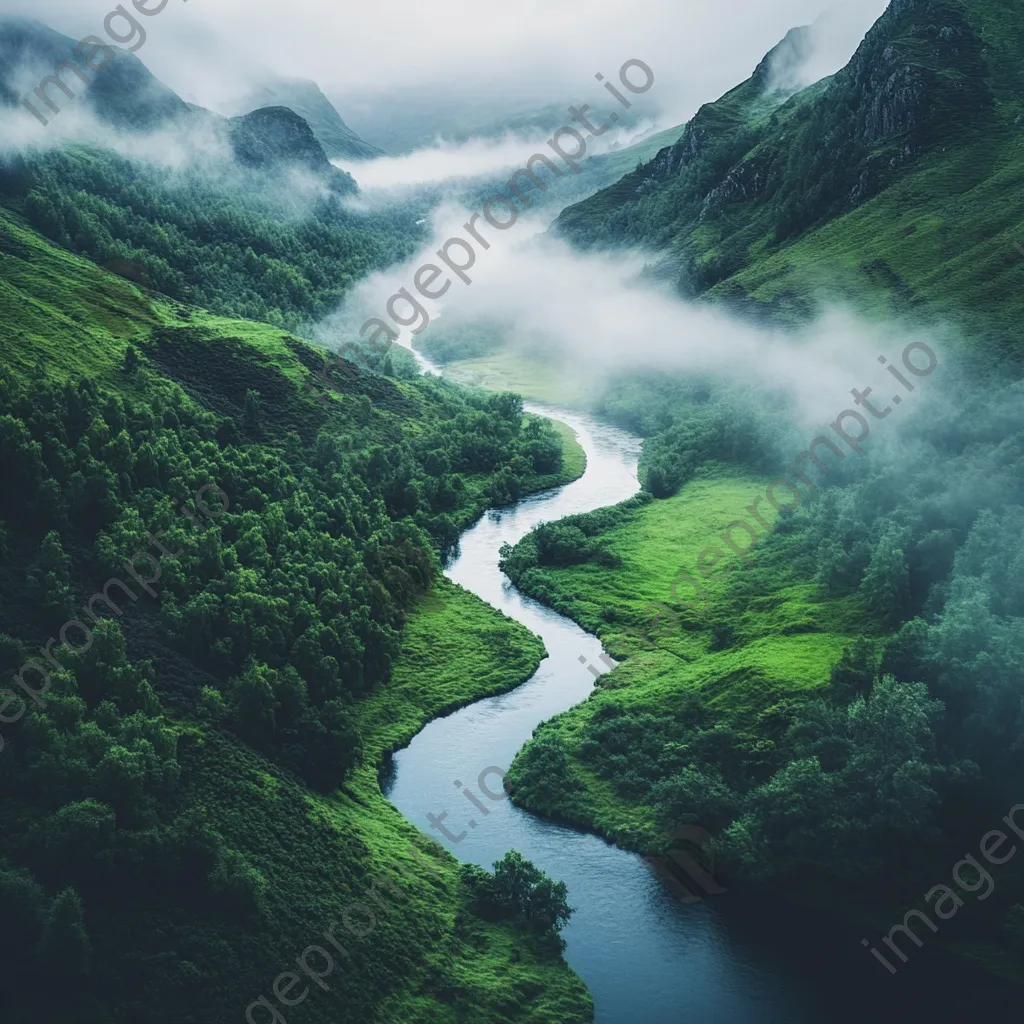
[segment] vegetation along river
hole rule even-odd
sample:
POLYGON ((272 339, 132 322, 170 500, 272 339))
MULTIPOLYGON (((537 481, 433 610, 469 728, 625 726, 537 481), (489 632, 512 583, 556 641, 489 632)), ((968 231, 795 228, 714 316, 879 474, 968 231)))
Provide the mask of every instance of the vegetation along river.
MULTIPOLYGON (((538 724, 588 698, 595 677, 579 657, 600 668, 601 643, 570 620, 519 593, 498 568, 499 547, 519 540, 539 523, 619 503, 636 493, 640 439, 587 416, 535 406, 528 409, 564 421, 575 430, 588 458, 585 476, 564 488, 525 498, 512 507, 490 512, 465 534, 445 570, 448 577, 543 638, 548 654, 534 675, 512 692, 483 700, 429 724, 395 758, 384 787, 387 796, 408 819, 451 850, 458 859, 488 868, 514 848, 551 876, 566 883, 575 913, 564 932, 567 959, 594 994, 596 1024, 816 1024, 844 1020, 898 1020, 908 1012, 933 1012, 936 1020, 955 1020, 954 996, 941 979, 943 964, 926 957, 904 978, 889 978, 859 946, 859 937, 835 921, 732 892, 683 906, 662 885, 641 857, 608 844, 602 838, 543 820, 505 801, 484 800, 491 813, 481 816, 456 788, 456 780, 476 792, 480 771, 492 765, 505 771, 538 724), (448 810, 448 830, 466 837, 454 845, 430 825, 427 815, 448 810)), ((980 983, 958 966, 956 990, 978 1004, 980 983)), ((501 780, 493 773, 484 784, 497 791, 501 780)))

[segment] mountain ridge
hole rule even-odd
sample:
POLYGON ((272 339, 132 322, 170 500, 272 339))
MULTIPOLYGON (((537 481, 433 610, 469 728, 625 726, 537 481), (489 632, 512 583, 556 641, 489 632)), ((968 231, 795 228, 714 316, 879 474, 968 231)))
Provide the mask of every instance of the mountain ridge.
POLYGON ((384 155, 384 151, 362 139, 344 120, 336 108, 314 81, 300 78, 279 78, 265 83, 253 91, 240 103, 235 104, 233 108, 237 113, 270 107, 288 107, 307 122, 329 158, 370 159, 384 155))
MULTIPOLYGON (((71 97, 52 83, 45 94, 58 109, 54 112, 36 92, 26 94, 44 119, 51 120, 82 102, 105 125, 120 131, 151 131, 206 123, 223 132, 237 160, 247 167, 265 167, 292 163, 323 176, 333 190, 343 193, 357 190, 350 176, 332 166, 315 132, 302 116, 290 108, 272 105, 229 119, 202 107, 187 102, 161 82, 135 54, 111 45, 113 59, 90 75, 87 85, 76 78, 73 71, 64 75, 71 97)), ((21 18, 0 19, 0 69, 0 101, 15 108, 21 99, 17 86, 27 81, 34 84, 54 74, 54 69, 65 60, 90 71, 76 51, 76 42, 37 20, 21 18)))
MULTIPOLYGON (((973 239, 976 226, 945 198, 954 190, 986 189, 1005 172, 1024 173, 1019 151, 1022 41, 1012 33, 1014 10, 1002 0, 966 4, 948 0, 893 0, 844 69, 776 104, 765 92, 765 61, 750 79, 698 111, 678 142, 604 191, 562 212, 554 228, 576 246, 638 246, 652 254, 652 272, 670 281, 686 296, 720 300, 756 317, 803 322, 821 307, 815 295, 825 290, 870 307, 878 273, 903 280, 920 304, 941 306, 943 291, 910 250, 894 253, 883 235, 853 229, 876 208, 905 221, 908 232, 937 217, 973 239), (808 260, 819 234, 843 235, 850 275, 832 283, 815 278, 808 260)), ((1013 199, 998 218, 984 222, 989 247, 1021 223, 1022 206, 1013 199)), ((1004 277, 1010 264, 992 248, 988 273, 1004 277)), ((930 245, 928 254, 941 264, 956 257, 930 245)), ((966 284, 957 295, 979 312, 966 284)))

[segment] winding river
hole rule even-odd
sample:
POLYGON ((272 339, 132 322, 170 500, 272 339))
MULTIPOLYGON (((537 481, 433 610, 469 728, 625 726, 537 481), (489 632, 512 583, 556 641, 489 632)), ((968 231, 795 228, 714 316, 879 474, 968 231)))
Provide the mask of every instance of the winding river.
MULTIPOLYGON (((445 575, 542 637, 548 654, 532 678, 508 694, 483 700, 427 725, 395 758, 384 792, 407 818, 450 849, 457 858, 489 868, 510 849, 516 849, 552 877, 566 882, 575 914, 564 932, 567 960, 594 994, 596 1024, 819 1024, 842 1020, 906 1020, 926 1011, 932 1020, 955 1020, 955 991, 925 956, 911 983, 891 978, 860 947, 858 938, 833 921, 727 894, 693 906, 680 904, 665 890, 640 857, 610 845, 598 837, 539 819, 507 802, 480 798, 479 774, 491 765, 505 771, 538 724, 586 699, 595 684, 591 666, 603 672, 601 643, 569 620, 519 593, 497 567, 500 545, 515 542, 539 523, 621 502, 637 491, 638 438, 581 414, 530 406, 532 410, 566 422, 576 431, 589 459, 584 477, 568 486, 524 499, 511 508, 491 512, 464 534, 445 575), (450 832, 466 836, 454 844, 431 827, 426 815, 444 812, 450 832), (489 808, 485 816, 466 798, 462 785, 489 808)), ((977 1011, 977 999, 960 968, 961 993, 977 1011)), ((481 780, 494 791, 500 782, 494 773, 481 780)))

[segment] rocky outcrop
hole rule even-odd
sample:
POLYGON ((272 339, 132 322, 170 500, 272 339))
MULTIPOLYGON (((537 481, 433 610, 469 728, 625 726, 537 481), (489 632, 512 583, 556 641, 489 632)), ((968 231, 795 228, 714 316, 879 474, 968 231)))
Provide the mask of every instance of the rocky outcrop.
POLYGON ((264 170, 284 165, 297 166, 331 182, 337 191, 354 191, 356 185, 349 175, 334 168, 307 122, 293 111, 285 107, 269 107, 232 119, 228 123, 228 137, 237 161, 247 167, 264 170))
POLYGON ((992 111, 995 101, 986 83, 987 69, 983 57, 984 46, 961 11, 951 4, 932 0, 893 0, 885 16, 874 26, 846 68, 837 74, 824 98, 824 103, 843 103, 855 112, 855 139, 867 147, 902 137, 900 151, 910 157, 924 150, 933 139, 992 111))
POLYGON ((699 218, 702 223, 717 216, 728 204, 754 200, 763 195, 767 185, 767 171, 760 159, 756 157, 743 160, 728 171, 724 180, 706 195, 699 218))
POLYGON ((778 245, 873 199, 925 154, 965 145, 999 120, 993 88, 1007 89, 988 64, 995 60, 1004 78, 1011 67, 1011 50, 999 46, 999 31, 1013 32, 1012 14, 977 10, 956 0, 893 0, 841 72, 789 97, 780 83, 797 81, 813 40, 809 29, 794 30, 762 60, 749 80, 697 112, 677 142, 619 184, 563 213, 558 226, 577 244, 608 244, 609 239, 659 249, 669 247, 694 270, 690 275, 696 293, 735 272, 749 255, 749 246, 764 238, 778 245))

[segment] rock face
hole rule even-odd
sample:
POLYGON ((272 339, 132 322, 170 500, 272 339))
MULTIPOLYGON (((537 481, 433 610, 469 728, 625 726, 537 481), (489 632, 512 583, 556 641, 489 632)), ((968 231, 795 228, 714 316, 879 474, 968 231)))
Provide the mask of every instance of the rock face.
POLYGON ((921 152, 934 140, 993 112, 994 98, 986 83, 987 69, 983 56, 984 46, 961 11, 950 4, 925 0, 894 0, 887 12, 869 33, 847 67, 837 74, 823 101, 845 104, 853 109, 854 140, 868 146, 903 136, 901 150, 910 156, 921 152))
MULTIPOLYGON (((982 42, 981 16, 951 0, 895 0, 869 32, 848 65, 833 77, 789 96, 785 86, 812 51, 809 29, 795 29, 763 59, 749 80, 697 112, 677 142, 616 185, 563 212, 555 228, 578 245, 619 242, 657 249, 672 245, 674 264, 683 264, 687 288, 699 292, 743 264, 747 246, 767 236, 778 243, 870 200, 924 154, 976 132, 997 117, 992 85, 997 79, 987 61, 993 47, 982 42), (691 241, 691 231, 701 225, 701 243, 691 241)), ((996 33, 985 23, 986 38, 996 33)))
POLYGON ((265 84, 245 100, 239 111, 270 107, 286 107, 295 112, 308 123, 328 158, 370 159, 384 154, 381 150, 365 142, 349 127, 315 82, 302 79, 280 79, 265 84))

